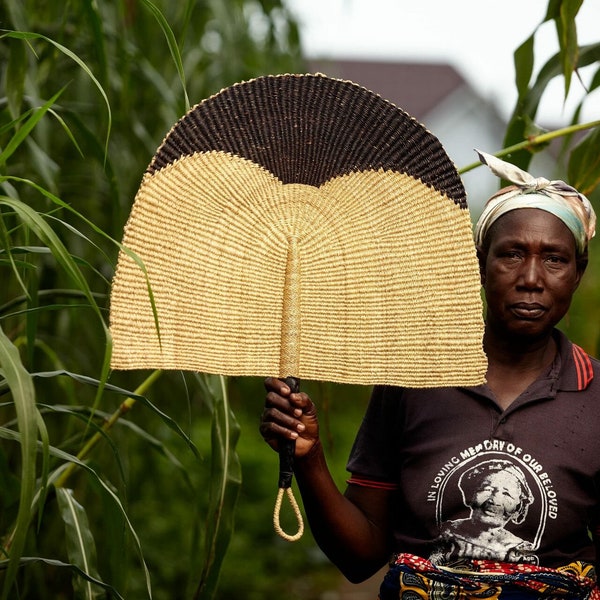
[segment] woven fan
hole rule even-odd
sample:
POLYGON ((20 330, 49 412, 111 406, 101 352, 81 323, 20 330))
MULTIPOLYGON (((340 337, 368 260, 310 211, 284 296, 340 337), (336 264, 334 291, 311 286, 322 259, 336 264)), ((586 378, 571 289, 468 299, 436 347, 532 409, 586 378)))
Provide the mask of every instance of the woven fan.
POLYGON ((413 387, 469 385, 483 382, 487 364, 482 348, 483 321, 478 268, 463 184, 438 139, 404 111, 355 83, 314 75, 266 76, 231 86, 193 107, 169 132, 145 173, 125 229, 123 244, 143 261, 155 302, 152 306, 145 273, 129 255, 121 251, 112 288, 110 323, 114 344, 112 367, 116 369, 158 368, 191 370, 226 375, 274 376, 362 384, 389 384, 413 387))

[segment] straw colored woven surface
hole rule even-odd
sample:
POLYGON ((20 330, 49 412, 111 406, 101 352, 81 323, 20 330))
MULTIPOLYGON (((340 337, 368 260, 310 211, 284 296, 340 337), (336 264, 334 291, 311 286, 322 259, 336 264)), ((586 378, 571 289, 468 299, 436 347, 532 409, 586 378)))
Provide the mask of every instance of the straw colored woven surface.
POLYGON ((292 375, 305 379, 367 384, 384 383, 420 387, 481 383, 487 365, 481 346, 483 328, 478 272, 468 212, 458 203, 409 174, 387 170, 353 171, 332 177, 319 186, 284 182, 256 163, 220 150, 183 154, 159 170, 149 169, 143 179, 122 241, 144 261, 155 299, 160 331, 159 341, 144 275, 136 262, 121 253, 111 299, 111 329, 114 340, 113 368, 121 369, 148 368, 182 369, 230 375, 292 375))
POLYGON ((357 84, 313 75, 281 75, 261 78, 235 85, 198 104, 171 129, 147 169, 128 220, 123 243, 143 261, 155 301, 157 325, 143 271, 127 253, 121 252, 112 289, 110 322, 114 343, 112 366, 118 369, 156 368, 193 370, 230 375, 275 375, 363 384, 386 383, 417 387, 481 383, 487 364, 481 346, 483 324, 478 271, 464 189, 457 171, 437 139, 408 114, 357 84))

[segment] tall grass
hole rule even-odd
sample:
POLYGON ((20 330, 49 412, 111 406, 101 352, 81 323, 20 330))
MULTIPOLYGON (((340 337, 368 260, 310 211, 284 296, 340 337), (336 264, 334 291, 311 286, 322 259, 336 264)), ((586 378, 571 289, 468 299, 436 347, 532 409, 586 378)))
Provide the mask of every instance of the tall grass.
POLYGON ((108 295, 122 229, 142 173, 169 127, 194 103, 235 82, 269 72, 298 71, 300 61, 296 26, 280 2, 96 2, 89 0, 63 3, 4 0, 0 6, 4 30, 0 35, 3 89, 0 128, 0 265, 4 273, 0 319, 0 359, 4 402, 0 406, 1 540, 1 598, 116 597, 211 598, 215 594, 221 566, 232 535, 234 511, 242 475, 235 447, 240 430, 228 402, 228 382, 214 376, 109 372, 111 341, 107 323, 108 295), (196 431, 193 422, 199 412, 214 432, 196 431), (172 529, 173 542, 161 546, 165 526, 172 529), (162 498, 150 484, 164 487, 167 492, 162 498))

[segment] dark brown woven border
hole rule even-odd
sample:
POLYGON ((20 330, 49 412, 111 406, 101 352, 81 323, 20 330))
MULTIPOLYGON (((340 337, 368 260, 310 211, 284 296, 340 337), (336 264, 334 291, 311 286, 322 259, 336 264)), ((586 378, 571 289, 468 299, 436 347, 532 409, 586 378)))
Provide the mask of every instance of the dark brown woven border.
POLYGON ((196 105, 170 131, 146 171, 152 174, 186 155, 215 150, 227 152, 252 161, 266 168, 284 183, 299 183, 318 186, 334 177, 354 172, 383 169, 406 173, 449 197, 462 208, 466 208, 466 195, 461 179, 438 139, 407 113, 370 91, 354 83, 316 75, 280 75, 262 77, 232 86, 196 105))

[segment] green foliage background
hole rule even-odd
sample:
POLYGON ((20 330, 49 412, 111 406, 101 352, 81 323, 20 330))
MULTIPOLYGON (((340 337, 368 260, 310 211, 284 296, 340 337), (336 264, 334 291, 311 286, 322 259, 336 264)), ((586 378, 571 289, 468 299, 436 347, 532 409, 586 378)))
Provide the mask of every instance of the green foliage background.
MULTIPOLYGON (((261 381, 178 373, 109 373, 110 336, 107 327, 108 297, 122 231, 143 172, 168 130, 192 105, 231 84, 266 73, 305 72, 296 24, 280 0, 66 0, 0 0, 0 270, 3 276, 0 297, 0 590, 2 599, 136 598, 318 598, 338 585, 339 577, 307 535, 292 545, 275 536, 270 520, 277 484, 277 458, 256 431, 264 394, 261 381)), ((573 127, 557 134, 541 132, 534 126, 538 102, 550 78, 563 77, 566 89, 578 65, 597 69, 590 92, 600 85, 600 44, 579 49, 573 21, 582 2, 550 0, 547 17, 557 24, 557 55, 537 74, 533 73, 533 36, 515 54, 519 100, 507 129, 504 154, 525 169, 534 151, 544 151, 550 140, 560 135, 562 149, 558 167, 597 204, 600 173, 599 128, 579 127, 578 111, 573 116, 573 127)), ((306 388, 319 405, 328 455, 339 486, 344 486, 346 457, 368 397, 369 389, 306 382, 306 388)), ((592 245, 592 263, 564 329, 591 353, 600 354, 598 253, 592 245)))

